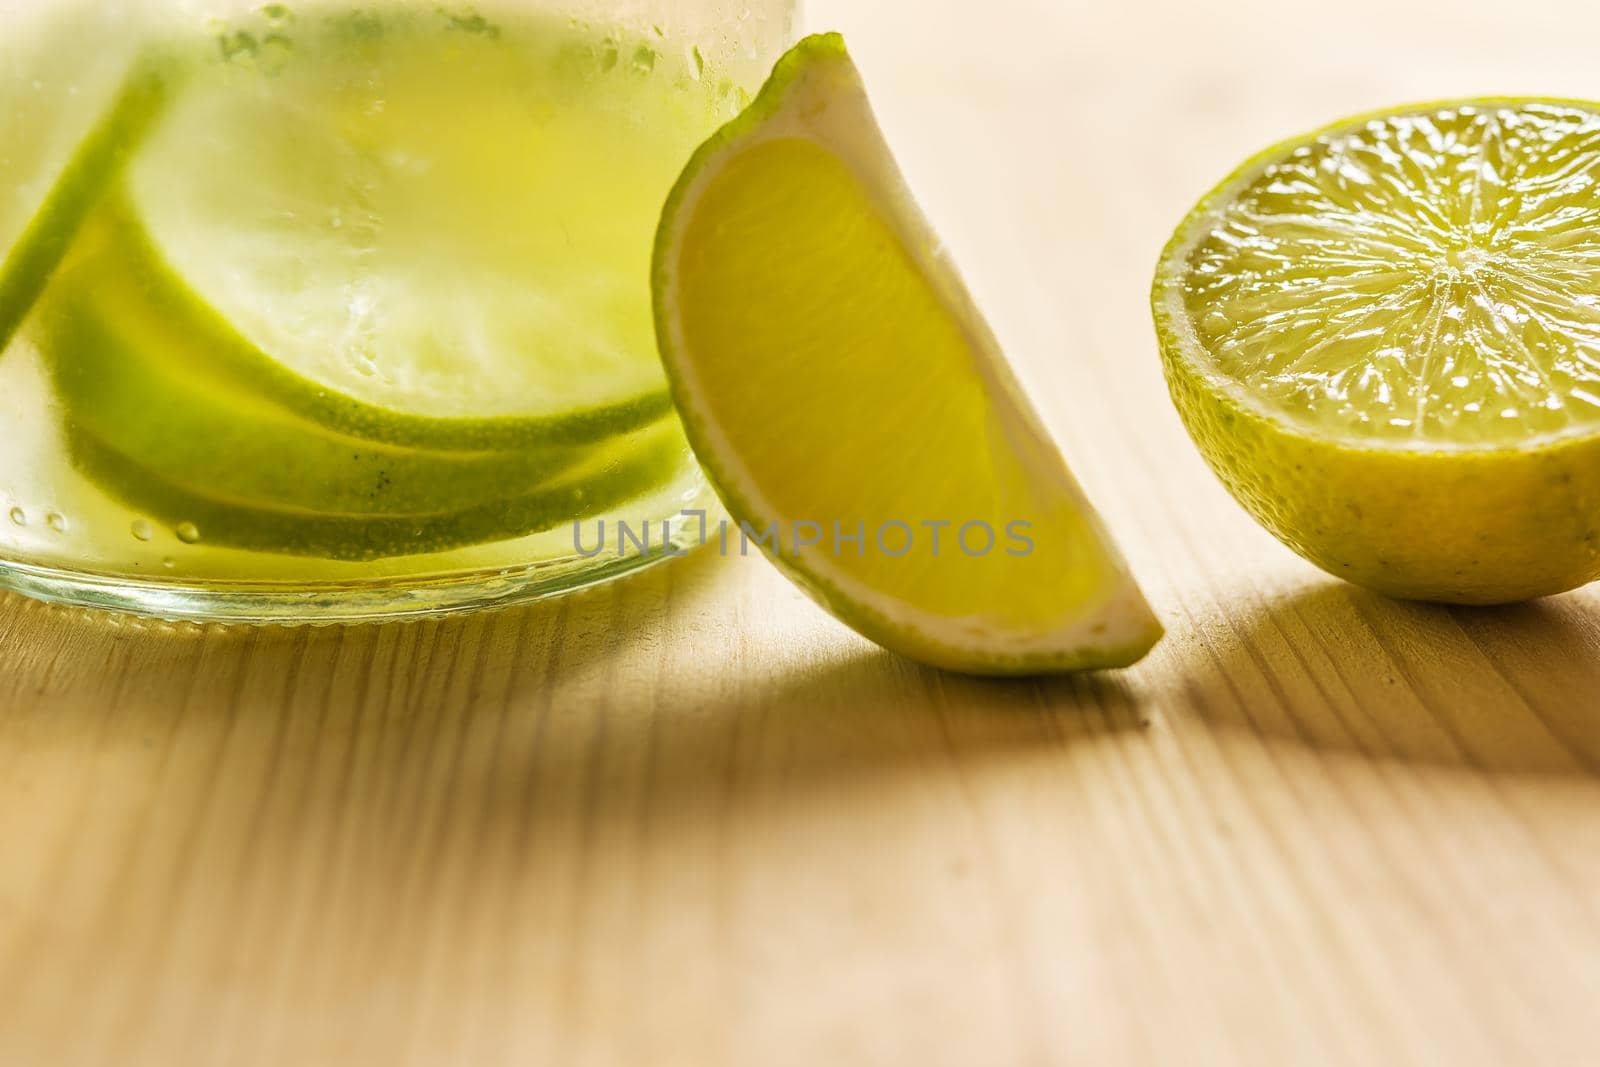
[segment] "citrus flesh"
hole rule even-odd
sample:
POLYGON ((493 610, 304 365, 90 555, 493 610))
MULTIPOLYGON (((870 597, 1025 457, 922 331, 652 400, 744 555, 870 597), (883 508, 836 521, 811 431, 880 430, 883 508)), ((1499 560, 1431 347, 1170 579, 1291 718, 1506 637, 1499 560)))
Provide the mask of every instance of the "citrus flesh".
POLYGON ((888 648, 937 666, 978 673, 1005 674, 1127 665, 1141 657, 1159 637, 1161 628, 1013 377, 992 335, 905 188, 840 37, 808 38, 783 59, 752 107, 700 148, 669 199, 658 236, 654 275, 658 337, 673 396, 695 450, 733 515, 754 535, 773 534, 764 547, 781 568, 841 619, 888 648))
POLYGON ((1566 101, 1488 100, 1446 102, 1360 117, 1270 149, 1238 169, 1192 211, 1162 255, 1152 295, 1168 385, 1191 433, 1214 470, 1251 513, 1287 544, 1334 574, 1400 597, 1471 603, 1513 601, 1567 590, 1600 576, 1600 158, 1600 105, 1566 101))

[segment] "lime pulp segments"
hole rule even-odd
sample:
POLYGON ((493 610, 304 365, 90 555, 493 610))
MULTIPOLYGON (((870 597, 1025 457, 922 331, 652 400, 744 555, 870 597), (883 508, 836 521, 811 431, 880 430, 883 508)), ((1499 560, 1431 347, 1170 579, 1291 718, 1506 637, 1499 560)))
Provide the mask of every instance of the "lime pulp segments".
POLYGON ((1357 117, 1270 149, 1241 166, 1190 212, 1161 257, 1152 298, 1163 359, 1174 399, 1203 455, 1244 507, 1284 542, 1336 576, 1400 597, 1467 603, 1506 602, 1559 592, 1600 577, 1600 140, 1600 105, 1568 101, 1485 99, 1428 104, 1357 117))

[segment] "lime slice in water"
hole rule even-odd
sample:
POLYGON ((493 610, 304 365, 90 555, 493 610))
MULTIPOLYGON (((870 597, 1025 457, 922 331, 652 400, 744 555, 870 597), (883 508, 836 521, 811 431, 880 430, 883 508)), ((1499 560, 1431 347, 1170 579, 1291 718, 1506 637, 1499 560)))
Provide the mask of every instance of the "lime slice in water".
POLYGON ((140 64, 75 155, 0 273, 0 326, 13 330, 55 282, 37 340, 56 380, 72 454, 81 470, 115 497, 158 518, 204 525, 207 543, 347 560, 426 552, 524 535, 616 506, 682 473, 687 460, 655 356, 645 277, 660 195, 714 110, 710 97, 644 76, 604 78, 605 59, 552 19, 511 31, 422 10, 380 15, 312 15, 277 24, 271 35, 223 34, 222 59, 140 64))
POLYGON ((843 620, 893 650, 941 667, 980 673, 1005 674, 1127 665, 1148 652, 1162 630, 1008 367, 997 344, 903 183, 840 38, 808 38, 783 59, 755 104, 697 152, 668 202, 659 235, 654 277, 659 339, 670 382, 692 443, 733 515, 759 533, 776 533, 775 562, 843 620))
POLYGON ((354 37, 304 19, 286 59, 269 73, 226 64, 196 76, 128 172, 123 247, 136 268, 124 279, 96 278, 96 285, 138 285, 165 314, 221 321, 237 339, 225 355, 239 384, 329 427, 398 445, 479 449, 598 439, 652 421, 670 408, 653 340, 647 289, 650 233, 676 165, 712 118, 710 99, 683 89, 566 63, 557 42, 523 40, 531 28, 492 34, 446 33, 421 15, 385 21, 383 33, 354 37))
POLYGON ((50 282, 75 241, 81 227, 112 186, 169 105, 183 69, 177 60, 154 49, 136 59, 105 112, 76 149, 25 229, 0 262, 0 353, 4 352, 50 282))
POLYGON ((151 315, 146 307, 103 294, 100 302, 65 301, 47 317, 51 327, 42 348, 49 356, 58 395, 76 427, 177 482, 206 487, 208 491, 277 506, 338 513, 387 514, 453 510, 516 493, 554 478, 581 458, 581 449, 540 447, 484 453, 417 450, 337 434, 251 394, 214 370, 204 335, 183 330, 183 324, 151 315), (199 358, 181 357, 192 350, 199 358))
MULTIPOLYGON (((101 308, 108 322, 128 318, 158 322, 173 343, 169 358, 204 367, 207 374, 226 379, 232 388, 275 403, 304 419, 337 432, 405 447, 478 451, 581 444, 646 425, 671 411, 666 390, 643 393, 628 400, 537 416, 438 416, 390 407, 336 389, 269 354, 185 283, 135 216, 124 195, 115 192, 99 212, 105 223, 90 269, 74 272, 69 297, 101 308)), ((500 304, 480 293, 456 293, 454 310, 484 324, 477 338, 505 326, 491 317, 519 305, 515 293, 503 292, 500 304)), ((498 380, 494 367, 459 367, 425 389, 435 396, 490 390, 498 380)), ((424 292, 416 292, 400 314, 418 324, 453 311, 424 292)), ((499 348, 498 357, 530 374, 533 356, 499 348)), ((583 373, 574 367, 570 381, 573 388, 584 389, 583 373)), ((391 355, 408 355, 404 347, 394 349, 391 355)), ((414 402, 420 391, 405 391, 414 402)))
POLYGON ((397 515, 336 514, 266 506, 217 494, 212 488, 185 484, 150 468, 80 426, 68 430, 67 443, 72 460, 80 471, 129 507, 167 522, 192 526, 204 544, 349 562, 441 552, 547 531, 620 506, 677 476, 686 462, 677 425, 665 422, 589 449, 580 461, 542 485, 452 511, 397 515))

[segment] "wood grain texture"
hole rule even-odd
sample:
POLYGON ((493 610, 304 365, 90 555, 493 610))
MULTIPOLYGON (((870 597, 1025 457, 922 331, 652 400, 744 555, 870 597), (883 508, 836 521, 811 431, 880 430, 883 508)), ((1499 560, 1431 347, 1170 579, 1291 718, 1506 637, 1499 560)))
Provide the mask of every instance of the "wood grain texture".
POLYGON ((453 622, 332 630, 227 630, 133 622, 0 598, 0 1063, 669 1065, 1440 1064, 1595 1063, 1600 1031, 1600 593, 1594 590, 1500 611, 1395 604, 1321 576, 1253 526, 1205 472, 1164 399, 1144 298, 1162 239, 1194 198, 1248 152, 1296 130, 1395 100, 1494 91, 1600 96, 1592 55, 1600 11, 1579 1, 1518 6, 1353 0, 1328 24, 1323 9, 1257 3, 813 2, 811 23, 847 29, 911 175, 1171 631, 1146 664, 1120 675, 992 684, 936 674, 881 653, 825 617, 760 562, 699 558, 570 600, 453 622))

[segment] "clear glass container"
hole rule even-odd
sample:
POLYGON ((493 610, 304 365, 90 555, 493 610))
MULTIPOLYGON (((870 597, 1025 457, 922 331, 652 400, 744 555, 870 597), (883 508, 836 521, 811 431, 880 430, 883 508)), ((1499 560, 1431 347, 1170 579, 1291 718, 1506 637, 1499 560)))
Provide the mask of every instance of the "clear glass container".
POLYGON ((715 506, 672 413, 655 350, 648 267, 660 204, 695 146, 746 102, 795 30, 794 0, 499 0, 317 0, 269 4, 200 0, 0 0, 0 587, 59 601, 195 620, 317 622, 453 612, 553 594, 625 573, 670 555, 696 524, 674 517, 715 506))

